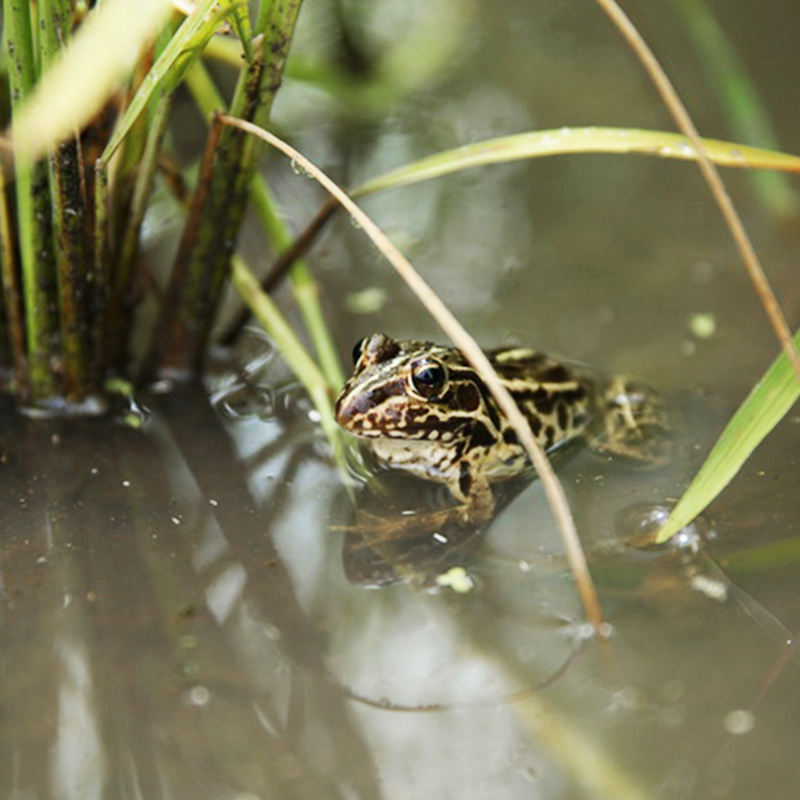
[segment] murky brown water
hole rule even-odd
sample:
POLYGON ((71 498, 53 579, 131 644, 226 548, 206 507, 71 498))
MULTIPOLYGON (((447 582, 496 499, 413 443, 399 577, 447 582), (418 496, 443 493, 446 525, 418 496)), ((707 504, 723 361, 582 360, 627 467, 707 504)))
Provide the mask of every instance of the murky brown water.
MULTIPOLYGON (((646 381, 659 389, 682 420, 673 464, 647 473, 601 462, 581 451, 561 469, 614 636, 607 648, 586 640, 579 605, 540 486, 529 487, 480 538, 465 543, 457 558, 475 584, 468 594, 415 589, 414 559, 396 571, 407 579, 372 590, 346 577, 375 576, 376 561, 342 549, 348 502, 298 392, 276 390, 286 380, 274 359, 258 376, 261 395, 233 400, 227 414, 198 390, 149 400, 154 413, 142 431, 108 423, 32 423, 5 412, 0 419, 3 486, 0 514, 0 797, 16 800, 190 800, 493 798, 789 798, 800 792, 795 762, 800 737, 799 661, 784 644, 799 626, 797 489, 800 416, 788 417, 697 528, 707 541, 700 552, 643 554, 618 545, 644 516, 679 494, 713 438, 777 349, 713 204, 693 167, 639 158, 584 156, 477 171, 370 199, 367 204, 476 336, 487 345, 517 341, 646 381), (697 313, 714 314, 717 332, 708 341, 691 335, 687 321, 697 313)), ((646 80, 593 5, 458 3, 465 36, 448 72, 378 123, 344 124, 333 110, 314 108, 315 123, 296 132, 304 151, 354 181, 432 151, 521 130, 589 124, 671 127, 646 80)), ((373 329, 399 336, 442 338, 357 230, 339 220, 314 256, 341 351, 373 329), (364 316, 343 310, 347 293, 370 286, 387 287, 392 301, 364 316)), ((786 151, 800 151, 800 90, 796 82, 799 11, 775 0, 757 7, 740 0, 717 8, 769 105, 786 151)), ((708 81, 669 6, 638 4, 643 26, 708 136, 729 137, 708 81)), ((798 236, 762 211, 745 176, 730 175, 731 188, 794 325, 800 312, 796 273, 798 236)), ((316 204, 309 183, 287 171, 281 178, 292 219, 302 224, 316 204)), ((289 86, 277 110, 284 125, 297 127, 310 113, 299 89, 289 86)))

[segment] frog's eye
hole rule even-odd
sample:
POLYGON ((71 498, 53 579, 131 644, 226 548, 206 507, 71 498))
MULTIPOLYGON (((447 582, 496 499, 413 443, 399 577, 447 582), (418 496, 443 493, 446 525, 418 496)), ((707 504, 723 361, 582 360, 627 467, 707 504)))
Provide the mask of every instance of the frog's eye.
POLYGON ((429 358, 419 360, 412 365, 411 374, 411 382, 414 390, 423 398, 431 399, 441 394, 447 383, 447 373, 445 367, 437 361, 429 358))
POLYGON ((364 337, 356 342, 353 348, 352 353, 353 365, 355 366, 358 362, 362 354, 364 347, 365 341, 366 343, 368 337, 364 337))

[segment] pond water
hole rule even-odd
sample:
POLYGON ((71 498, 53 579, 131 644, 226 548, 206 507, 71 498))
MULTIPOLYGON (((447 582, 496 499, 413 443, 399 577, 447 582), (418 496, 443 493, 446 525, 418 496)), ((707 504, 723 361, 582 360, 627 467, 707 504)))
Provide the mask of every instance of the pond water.
MULTIPOLYGON (((624 541, 678 496, 730 415, 778 349, 717 211, 695 167, 636 157, 579 156, 482 169, 371 198, 364 203, 482 344, 522 343, 616 374, 633 375, 660 391, 676 421, 675 452, 669 466, 642 471, 580 451, 559 466, 613 636, 604 644, 591 639, 540 484, 531 485, 481 534, 448 552, 430 540, 408 557, 347 547, 348 499, 302 392, 290 384, 278 356, 265 360, 244 391, 230 365, 215 369, 205 388, 143 398, 152 412, 140 430, 111 422, 26 421, 4 408, 0 429, 0 797, 16 800, 160 800, 589 798, 782 800, 800 791, 794 758, 800 741, 800 661, 788 643, 800 625, 797 492, 800 416, 791 413, 678 548, 643 553, 624 541), (453 565, 471 590, 429 586, 453 565), (689 324, 699 314, 713 317, 713 335, 699 338, 689 324)), ((435 151, 507 133, 585 124, 673 128, 641 70, 593 4, 438 2, 376 4, 359 36, 381 48, 414 19, 448 26, 447 63, 382 115, 351 119, 298 84, 288 83, 275 112, 309 156, 350 184, 435 151)), ((311 255, 340 352, 369 332, 444 340, 357 228, 339 218, 311 255), (377 286, 390 299, 367 314, 351 310, 353 293, 377 286)), ((800 151, 800 90, 796 82, 800 7, 738 1, 712 5, 762 93, 785 151, 800 151)), ((676 15, 677 4, 633 7, 706 136, 734 138, 717 103, 715 86, 676 15)), ((800 317, 800 292, 796 278, 797 222, 766 211, 747 174, 725 175, 793 326, 800 317)), ((274 163, 276 186, 298 230, 321 199, 309 181, 274 163)), ((309 5, 302 41, 327 41, 333 23, 309 5)), ((269 345, 248 333, 237 356, 241 364, 265 352, 269 345)), ((251 235, 242 248, 257 254, 258 239, 251 235)))

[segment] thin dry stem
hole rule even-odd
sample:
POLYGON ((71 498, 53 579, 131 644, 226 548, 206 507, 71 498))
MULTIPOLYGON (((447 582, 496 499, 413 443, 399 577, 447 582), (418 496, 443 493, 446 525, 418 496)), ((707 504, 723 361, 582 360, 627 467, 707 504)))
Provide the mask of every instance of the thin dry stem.
POLYGON ((688 138, 696 152, 699 167, 724 217, 770 322, 800 382, 800 357, 785 317, 765 274, 754 248, 716 167, 709 159, 697 130, 689 114, 668 77, 651 50, 628 17, 615 0, 596 0, 625 38, 645 68, 680 130, 688 138))
POLYGON ((570 508, 563 490, 544 452, 536 441, 525 418, 504 386, 483 351, 409 262, 382 231, 341 188, 306 158, 285 142, 261 128, 243 120, 222 116, 220 121, 259 137, 288 156, 292 161, 316 180, 338 201, 371 239, 413 291, 445 332, 459 348, 481 376, 525 447, 540 478, 552 511, 560 530, 568 557, 588 619, 599 634, 603 629, 603 618, 598 599, 575 527, 570 508))

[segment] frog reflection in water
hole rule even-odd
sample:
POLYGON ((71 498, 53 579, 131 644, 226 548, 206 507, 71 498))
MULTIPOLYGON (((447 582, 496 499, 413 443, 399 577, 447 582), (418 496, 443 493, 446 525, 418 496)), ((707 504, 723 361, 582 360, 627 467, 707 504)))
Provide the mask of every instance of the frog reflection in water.
MULTIPOLYGON (((421 516, 391 521, 373 517, 362 527, 374 529, 379 538, 397 538, 412 529, 431 532, 444 525, 478 526, 492 518, 497 509, 497 485, 533 472, 530 462, 514 431, 478 374, 459 350, 421 341, 397 341, 381 333, 362 339, 353 350, 355 369, 335 403, 336 420, 343 429, 361 438, 378 462, 446 485, 457 505, 421 516)), ((663 460, 666 441, 665 417, 653 394, 624 380, 599 381, 541 353, 520 347, 489 350, 487 356, 527 421, 536 440, 549 453, 578 438, 587 438, 597 449, 645 464, 663 460)))

